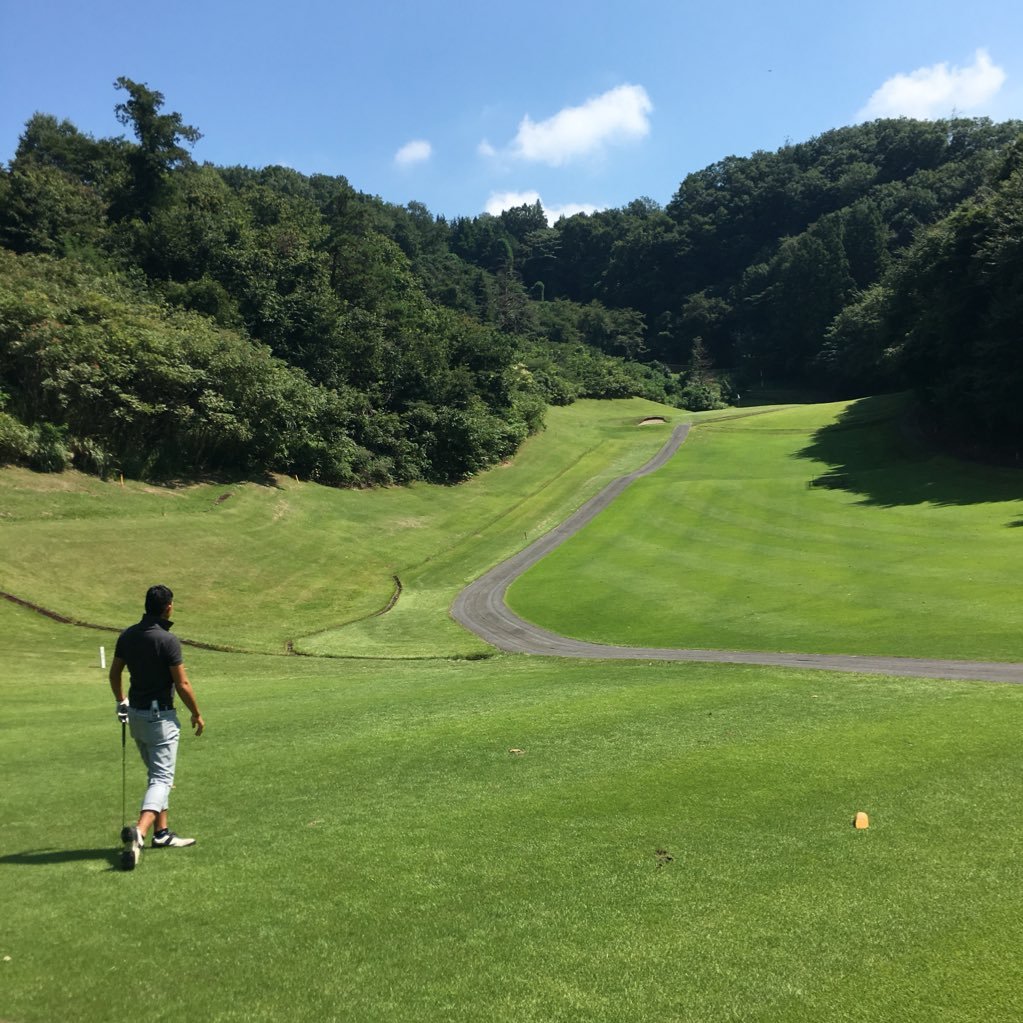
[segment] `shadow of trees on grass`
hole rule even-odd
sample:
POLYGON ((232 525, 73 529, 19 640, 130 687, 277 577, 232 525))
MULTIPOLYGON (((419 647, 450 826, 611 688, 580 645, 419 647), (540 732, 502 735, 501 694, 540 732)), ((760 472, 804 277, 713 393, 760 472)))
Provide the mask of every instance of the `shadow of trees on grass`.
MULTIPOLYGON (((885 507, 930 503, 941 506, 1023 501, 1023 469, 965 461, 939 452, 930 446, 917 425, 906 396, 890 395, 862 399, 850 405, 835 422, 816 431, 810 444, 795 455, 819 464, 811 469, 808 486, 842 490, 863 496, 864 503, 885 507)), ((1023 518, 1006 525, 1023 527, 1023 518)))

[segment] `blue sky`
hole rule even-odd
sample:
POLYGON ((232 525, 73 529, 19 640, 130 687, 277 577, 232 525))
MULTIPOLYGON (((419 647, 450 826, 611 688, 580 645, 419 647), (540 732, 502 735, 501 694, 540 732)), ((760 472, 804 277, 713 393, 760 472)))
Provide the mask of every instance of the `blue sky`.
POLYGON ((111 85, 119 74, 146 83, 204 135, 192 155, 219 164, 285 164, 307 173, 344 174, 356 188, 400 204, 415 200, 446 216, 471 215, 539 197, 548 213, 622 205, 642 195, 667 203, 686 174, 724 157, 777 147, 880 115, 1023 117, 1023 4, 1018 0, 866 0, 838 5, 804 0, 709 2, 532 0, 511 4, 383 0, 356 4, 323 0, 233 0, 130 6, 105 0, 0 0, 0 162, 11 159, 26 119, 36 110, 66 118, 96 137, 121 134, 112 109, 121 96, 111 85))

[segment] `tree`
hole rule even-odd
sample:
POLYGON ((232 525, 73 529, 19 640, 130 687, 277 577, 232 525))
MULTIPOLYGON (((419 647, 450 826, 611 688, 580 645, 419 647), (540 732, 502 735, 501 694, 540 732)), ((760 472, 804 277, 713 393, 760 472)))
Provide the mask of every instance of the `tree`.
POLYGON ((757 368, 786 379, 805 381, 811 373, 814 358, 822 348, 826 330, 855 291, 842 239, 842 223, 839 215, 830 215, 796 237, 783 240, 770 263, 749 269, 743 283, 745 351, 754 358, 757 368))
POLYGON ((714 372, 712 362, 705 349, 702 338, 696 336, 693 340, 692 350, 686 374, 686 382, 681 394, 682 406, 692 411, 705 411, 724 407, 721 390, 721 385, 714 372))
POLYGON ((850 273, 857 287, 861 289, 867 289, 879 279, 888 261, 888 246, 889 232, 875 204, 869 200, 861 200, 844 211, 842 238, 850 273))
POLYGON ((844 307, 828 329, 817 363, 832 383, 844 392, 868 394, 882 387, 890 387, 893 383, 890 364, 884 357, 890 334, 889 314, 891 305, 891 290, 880 282, 866 290, 854 301, 844 307))
POLYGON ((503 211, 498 218, 505 231, 518 243, 522 243, 530 233, 548 228, 547 219, 539 199, 533 205, 525 204, 503 211))
POLYGON ((618 225, 624 218, 621 211, 613 210, 590 214, 578 214, 559 220, 554 229, 558 237, 558 259, 549 266, 545 281, 547 299, 559 297, 585 303, 596 298, 600 290, 602 277, 608 265, 617 234, 618 225))
POLYGON ((671 353, 677 361, 680 351, 685 352, 684 344, 691 344, 693 339, 699 337, 707 348, 710 356, 716 364, 726 366, 733 365, 734 359, 731 330, 733 310, 728 302, 705 291, 701 291, 687 297, 677 322, 681 337, 675 344, 679 345, 671 353))
POLYGON ((128 153, 128 164, 131 174, 131 185, 120 212, 125 216, 137 216, 144 221, 149 220, 161 197, 167 176, 174 169, 191 163, 190 153, 180 143, 195 144, 202 136, 197 129, 184 123, 179 113, 160 114, 165 99, 161 93, 121 75, 114 84, 116 88, 127 92, 128 99, 116 105, 115 112, 120 123, 133 129, 137 144, 128 153))
POLYGON ((68 120, 59 121, 53 116, 36 113, 26 123, 25 129, 20 138, 13 165, 13 169, 24 169, 30 166, 46 166, 62 172, 84 185, 101 187, 115 171, 120 147, 116 140, 96 140, 80 131, 68 120))
POLYGON ((642 314, 633 309, 609 309, 594 300, 582 308, 578 317, 579 330, 588 343, 609 354, 617 354, 631 359, 643 351, 644 319, 642 314))
POLYGON ((540 285, 539 293, 542 300, 547 298, 547 281, 555 271, 560 243, 560 236, 556 230, 544 227, 530 232, 523 239, 521 264, 524 281, 532 290, 535 285, 540 285))
POLYGON ((19 252, 38 252, 64 255, 70 252, 81 252, 98 242, 105 226, 104 204, 97 192, 52 165, 26 163, 5 174, 0 174, 0 244, 19 252))
POLYGON ((959 435, 1018 452, 1023 438, 1023 410, 1018 397, 1023 386, 1023 195, 1023 170, 1016 169, 919 238, 891 278, 891 342, 899 365, 917 387, 934 421, 959 435))

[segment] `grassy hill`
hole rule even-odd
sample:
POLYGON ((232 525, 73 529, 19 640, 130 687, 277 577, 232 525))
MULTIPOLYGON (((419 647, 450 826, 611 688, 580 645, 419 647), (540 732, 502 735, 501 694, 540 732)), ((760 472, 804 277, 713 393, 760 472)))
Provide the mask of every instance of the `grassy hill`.
POLYGON ((75 473, 48 475, 16 469, 0 470, 0 589, 72 617, 116 627, 135 614, 147 586, 161 578, 176 592, 181 634, 199 641, 282 654, 288 642, 315 652, 348 653, 352 648, 332 635, 336 627, 374 615, 389 603, 397 574, 407 588, 397 614, 405 617, 406 603, 416 606, 416 620, 423 622, 423 599, 430 605, 418 643, 410 644, 403 630, 380 641, 353 638, 357 651, 381 654, 478 652, 484 647, 448 620, 446 610, 458 589, 489 563, 506 556, 567 515, 611 479, 647 459, 664 440, 664 429, 635 426, 646 414, 679 414, 641 398, 610 402, 583 401, 567 408, 552 408, 547 433, 528 440, 512 462, 457 487, 420 484, 370 490, 337 490, 278 477, 270 483, 203 484, 161 488, 129 481, 124 486, 75 473))

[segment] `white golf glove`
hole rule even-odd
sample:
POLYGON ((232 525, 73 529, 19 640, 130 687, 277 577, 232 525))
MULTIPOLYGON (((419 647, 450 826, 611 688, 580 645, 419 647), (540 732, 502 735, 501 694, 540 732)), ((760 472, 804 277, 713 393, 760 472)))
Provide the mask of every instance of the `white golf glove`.
POLYGON ((122 725, 127 724, 129 717, 128 709, 130 708, 127 700, 123 700, 117 704, 116 713, 118 719, 122 725))

